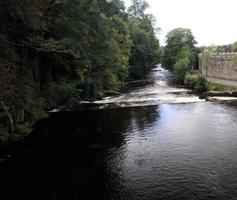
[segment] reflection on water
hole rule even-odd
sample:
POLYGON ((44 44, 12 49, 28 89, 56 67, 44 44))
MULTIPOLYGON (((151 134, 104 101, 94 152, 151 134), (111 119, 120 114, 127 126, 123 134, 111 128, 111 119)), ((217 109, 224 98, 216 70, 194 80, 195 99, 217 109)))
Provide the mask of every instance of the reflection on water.
POLYGON ((3 195, 5 191, 8 196, 13 198, 46 199, 97 199, 101 200, 114 199, 144 200, 155 199, 236 199, 237 193, 237 161, 236 157, 237 149, 237 108, 225 105, 202 102, 197 104, 182 104, 127 108, 119 108, 54 114, 48 119, 38 124, 37 131, 21 145, 25 147, 12 153, 12 158, 0 163, 1 191, 3 195))
MULTIPOLYGON (((119 107, 71 112, 54 113, 48 118, 38 123, 32 135, 9 150, 7 158, 0 159, 0 173, 1 197, 8 197, 2 199, 20 199, 43 200, 51 199, 100 200, 194 200, 198 199, 207 200, 211 199, 220 200, 236 200, 237 194, 237 131, 237 107, 229 105, 207 102, 184 104, 164 104, 145 106, 131 107, 126 104, 125 108, 119 107)), ((134 91, 129 94, 147 92, 149 89, 152 94, 152 86, 147 88, 134 91)), ((158 87, 164 87, 165 93, 171 88, 162 82, 162 86, 158 83, 158 87)), ((153 75, 157 75, 157 70, 153 75)))

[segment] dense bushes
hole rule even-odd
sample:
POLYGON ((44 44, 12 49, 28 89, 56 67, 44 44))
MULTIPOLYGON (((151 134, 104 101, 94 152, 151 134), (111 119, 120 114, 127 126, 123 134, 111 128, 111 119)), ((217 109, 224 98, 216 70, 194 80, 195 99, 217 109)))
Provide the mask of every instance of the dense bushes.
POLYGON ((189 67, 190 62, 188 58, 182 58, 180 59, 175 63, 173 73, 174 73, 174 77, 177 83, 182 84, 184 83, 185 76, 187 72, 188 72, 190 68, 189 67))
POLYGON ((195 85, 194 90, 195 91, 199 93, 207 91, 208 87, 207 80, 203 75, 198 75, 196 81, 195 85))
POLYGON ((52 82, 47 86, 47 90, 44 93, 44 94, 46 101, 45 100, 46 104, 45 107, 47 110, 55 108, 65 107, 69 107, 79 103, 80 99, 80 90, 76 89, 76 88, 69 84, 63 84, 59 85, 54 82, 52 82))
POLYGON ((201 75, 192 75, 189 73, 188 72, 185 76, 184 83, 184 85, 190 89, 194 90, 194 91, 199 93, 204 92, 208 90, 208 83, 205 77, 201 75))
POLYGON ((190 73, 186 73, 184 81, 184 84, 187 88, 194 89, 195 87, 197 77, 193 75, 190 73))
POLYGON ((208 90, 211 91, 223 91, 227 90, 227 87, 225 85, 213 82, 209 81, 208 82, 208 90))
POLYGON ((223 91, 227 90, 227 87, 225 85, 217 83, 210 81, 207 80, 204 76, 199 74, 200 75, 193 75, 189 73, 188 72, 185 76, 184 85, 188 88, 194 90, 194 91, 199 93, 207 91, 223 91))

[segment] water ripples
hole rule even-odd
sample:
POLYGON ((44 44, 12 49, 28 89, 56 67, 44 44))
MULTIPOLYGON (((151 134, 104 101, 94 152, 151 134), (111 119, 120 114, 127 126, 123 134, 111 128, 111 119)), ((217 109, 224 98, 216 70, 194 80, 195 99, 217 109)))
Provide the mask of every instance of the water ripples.
POLYGON ((195 103, 204 101, 205 100, 200 100, 197 96, 190 94, 190 90, 182 88, 176 88, 168 85, 169 79, 171 76, 170 72, 164 69, 159 65, 148 77, 149 81, 153 81, 154 83, 142 88, 134 90, 130 92, 117 97, 106 98, 102 100, 93 102, 96 104, 100 105, 101 108, 112 107, 132 107, 143 106, 163 104, 165 103, 172 104, 195 103))

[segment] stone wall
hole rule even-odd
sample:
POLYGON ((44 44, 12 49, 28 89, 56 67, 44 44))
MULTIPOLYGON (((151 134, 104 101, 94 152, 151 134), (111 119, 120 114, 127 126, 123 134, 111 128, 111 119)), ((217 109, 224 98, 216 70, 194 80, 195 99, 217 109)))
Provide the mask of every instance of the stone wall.
POLYGON ((201 73, 207 77, 224 79, 228 80, 232 80, 237 81, 237 53, 219 53, 213 54, 215 53, 209 54, 210 53, 199 54, 199 69, 201 73))

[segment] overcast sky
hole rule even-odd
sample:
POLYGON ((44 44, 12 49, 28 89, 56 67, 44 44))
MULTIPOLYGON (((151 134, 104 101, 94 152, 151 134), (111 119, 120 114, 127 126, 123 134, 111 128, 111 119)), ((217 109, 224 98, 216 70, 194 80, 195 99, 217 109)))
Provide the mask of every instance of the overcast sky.
MULTIPOLYGON (((164 44, 164 40, 166 33, 173 29, 181 27, 191 29, 198 43, 198 46, 205 45, 210 45, 214 44, 219 45, 232 43, 237 41, 237 0, 147 0, 150 6, 149 12, 156 16, 158 25, 162 30, 159 36, 162 45, 164 44)), ((127 6, 131 0, 124 0, 127 6)))

